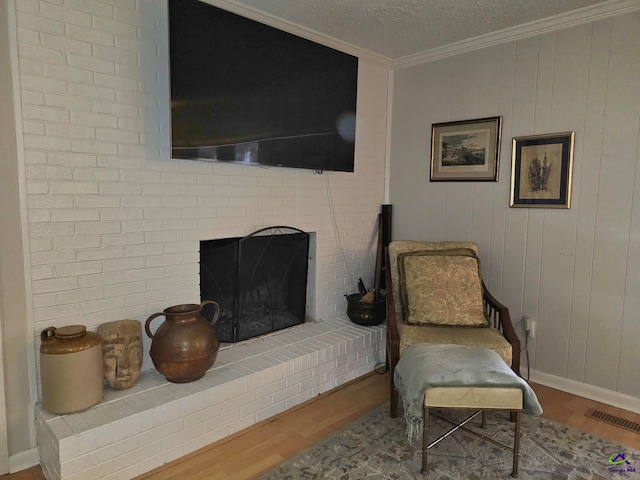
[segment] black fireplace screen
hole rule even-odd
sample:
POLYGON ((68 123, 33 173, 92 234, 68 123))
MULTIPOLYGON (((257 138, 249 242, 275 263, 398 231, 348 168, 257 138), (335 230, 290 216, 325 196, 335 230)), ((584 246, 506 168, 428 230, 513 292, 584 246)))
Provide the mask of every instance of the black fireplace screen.
MULTIPOLYGON (((277 226, 259 230, 243 238, 234 238, 200 241, 200 289, 202 301, 213 300, 220 305, 220 315, 216 325, 219 342, 237 342, 302 323, 305 319, 309 242, 309 234, 293 227, 277 226)), ((209 319, 213 312, 212 307, 205 307, 202 314, 209 319)))

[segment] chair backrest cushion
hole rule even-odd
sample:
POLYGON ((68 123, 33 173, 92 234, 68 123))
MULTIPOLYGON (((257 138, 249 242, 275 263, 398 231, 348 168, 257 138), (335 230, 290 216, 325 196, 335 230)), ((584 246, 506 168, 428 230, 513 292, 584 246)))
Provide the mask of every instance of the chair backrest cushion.
POLYGON ((407 252, 418 251, 436 250, 436 251, 456 249, 472 249, 478 256, 478 247, 476 243, 468 241, 447 241, 437 242, 410 240, 393 240, 388 247, 390 273, 391 277, 391 288, 397 314, 399 320, 404 318, 400 296, 399 279, 399 272, 397 259, 399 254, 407 252))
POLYGON ((397 253, 398 278, 400 298, 405 322, 411 324, 454 326, 470 326, 475 327, 488 325, 488 321, 484 313, 481 278, 479 271, 479 264, 475 249, 466 247, 462 248, 411 250, 397 253))

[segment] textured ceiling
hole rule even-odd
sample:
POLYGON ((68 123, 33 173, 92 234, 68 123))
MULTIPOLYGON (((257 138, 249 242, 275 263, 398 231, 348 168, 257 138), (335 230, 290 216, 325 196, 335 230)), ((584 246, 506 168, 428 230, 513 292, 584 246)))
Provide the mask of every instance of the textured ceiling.
POLYGON ((502 30, 600 3, 605 0, 235 0, 235 3, 247 6, 389 58, 396 59, 486 34, 502 30))

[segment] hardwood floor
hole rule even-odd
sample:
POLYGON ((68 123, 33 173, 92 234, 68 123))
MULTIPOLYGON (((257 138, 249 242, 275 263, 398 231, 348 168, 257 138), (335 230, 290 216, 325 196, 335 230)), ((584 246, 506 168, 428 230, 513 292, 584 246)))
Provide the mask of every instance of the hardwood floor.
POLYGON ((557 422, 616 442, 640 451, 640 434, 585 416, 586 412, 591 408, 596 409, 608 414, 618 416, 640 425, 640 415, 626 410, 590 400, 538 384, 530 383, 534 390, 544 410, 543 416, 557 422))
MULTIPOLYGON (((326 436, 388 400, 389 373, 381 375, 374 374, 358 380, 287 412, 140 476, 136 480, 203 480, 207 479, 226 480, 253 479, 326 436)), ((591 407, 609 414, 620 416, 633 422, 640 423, 640 415, 540 385, 532 384, 543 408, 545 417, 558 422, 611 440, 640 451, 640 434, 629 431, 585 416, 586 411, 591 407)), ((33 467, 15 474, 0 476, 0 480, 45 480, 40 467, 33 467)))

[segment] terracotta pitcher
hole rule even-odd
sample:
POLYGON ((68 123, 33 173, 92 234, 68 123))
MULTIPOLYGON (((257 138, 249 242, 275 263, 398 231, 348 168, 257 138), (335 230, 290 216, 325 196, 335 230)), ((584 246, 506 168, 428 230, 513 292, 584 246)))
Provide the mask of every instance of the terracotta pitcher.
POLYGON ((145 327, 145 332, 152 340, 150 355, 156 370, 168 380, 177 383, 187 383, 201 378, 214 363, 219 349, 219 344, 216 332, 213 326, 219 317, 220 309, 218 304, 213 301, 205 301, 200 304, 182 304, 167 308, 161 313, 155 313, 146 320, 145 327), (214 306, 215 313, 210 323, 201 314, 202 308, 210 304, 214 306), (153 334, 150 329, 150 322, 158 316, 165 316, 165 320, 153 334))

